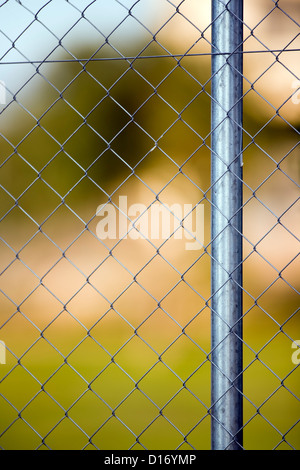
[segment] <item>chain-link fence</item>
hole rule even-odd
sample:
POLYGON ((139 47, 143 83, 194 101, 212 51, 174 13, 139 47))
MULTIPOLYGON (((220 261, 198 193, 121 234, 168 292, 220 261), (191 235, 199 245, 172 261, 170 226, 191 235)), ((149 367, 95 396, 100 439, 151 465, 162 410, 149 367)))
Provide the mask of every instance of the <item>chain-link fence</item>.
POLYGON ((243 1, 193 0, 48 0, 8 0, 0 2, 1 198, 0 230, 1 244, 0 400, 1 404, 0 445, 2 449, 208 449, 213 448, 300 449, 299 358, 299 218, 300 14, 298 0, 247 0, 243 1))

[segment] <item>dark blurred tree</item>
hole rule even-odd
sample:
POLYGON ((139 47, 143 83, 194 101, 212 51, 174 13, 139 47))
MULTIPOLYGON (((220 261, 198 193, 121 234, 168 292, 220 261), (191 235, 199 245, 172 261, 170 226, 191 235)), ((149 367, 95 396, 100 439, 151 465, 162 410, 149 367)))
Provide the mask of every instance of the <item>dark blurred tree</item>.
MULTIPOLYGON (((1 157, 0 182, 26 210, 42 209, 45 215, 63 201, 71 205, 102 195, 106 197, 114 192, 124 180, 151 170, 155 172, 169 172, 170 177, 181 170, 196 181, 205 181, 205 189, 209 188, 210 160, 209 152, 210 136, 210 66, 208 57, 160 58, 140 58, 125 60, 98 54, 90 61, 69 62, 69 56, 62 56, 59 64, 42 64, 37 69, 37 77, 41 78, 34 94, 29 100, 29 113, 15 103, 14 124, 6 136, 11 145, 3 138, 0 143, 1 157), (156 151, 150 152, 156 144, 156 151)), ((292 128, 273 122, 264 129, 262 143, 290 137, 293 133, 292 128)), ((246 140, 251 143, 248 133, 255 133, 264 123, 265 117, 250 106, 245 108, 246 140)), ((8 210, 15 202, 4 191, 2 212, 8 210)), ((77 58, 89 58, 92 54, 92 48, 86 48, 78 51, 77 58)), ((161 51, 153 45, 147 49, 147 56, 157 56, 161 51)), ((250 155, 254 160, 259 153, 256 147, 250 155)), ((17 94, 16 101, 21 103, 21 97, 17 94)))

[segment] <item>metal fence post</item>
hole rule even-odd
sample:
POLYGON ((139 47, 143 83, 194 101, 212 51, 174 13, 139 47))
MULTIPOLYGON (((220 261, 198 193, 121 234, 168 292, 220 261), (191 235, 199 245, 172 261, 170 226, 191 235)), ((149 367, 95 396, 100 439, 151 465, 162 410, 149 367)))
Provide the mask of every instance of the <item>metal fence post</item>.
POLYGON ((242 52, 243 36, 243 0, 212 0, 212 91, 211 148, 212 216, 211 220, 212 238, 212 268, 211 273, 212 295, 211 303, 212 319, 212 352, 211 356, 212 366, 211 414, 212 422, 212 449, 242 449, 242 443, 242 271, 242 120, 243 56, 242 52))

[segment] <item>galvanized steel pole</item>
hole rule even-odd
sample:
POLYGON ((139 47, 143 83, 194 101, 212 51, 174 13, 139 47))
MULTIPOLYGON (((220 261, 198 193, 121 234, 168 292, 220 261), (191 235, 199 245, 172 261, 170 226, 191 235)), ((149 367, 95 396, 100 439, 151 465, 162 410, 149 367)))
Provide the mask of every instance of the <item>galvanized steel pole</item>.
POLYGON ((243 56, 242 52, 243 36, 243 0, 212 0, 212 94, 211 147, 212 217, 211 227, 212 233, 212 261, 211 272, 212 296, 211 300, 212 322, 212 352, 211 356, 212 366, 211 420, 212 449, 217 450, 229 449, 231 450, 242 449, 242 316, 242 132, 243 56))

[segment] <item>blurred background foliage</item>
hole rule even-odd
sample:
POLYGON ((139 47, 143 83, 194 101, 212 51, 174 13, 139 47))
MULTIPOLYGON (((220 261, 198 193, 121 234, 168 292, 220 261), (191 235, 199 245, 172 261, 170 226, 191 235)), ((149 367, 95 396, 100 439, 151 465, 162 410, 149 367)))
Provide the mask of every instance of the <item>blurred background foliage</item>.
MULTIPOLYGON (((95 61, 78 63, 69 61, 69 56, 61 56, 61 64, 43 64, 38 67, 29 94, 22 90, 10 106, 13 110, 13 123, 1 140, 1 169, 1 182, 14 198, 19 198, 22 206, 28 207, 26 194, 30 193, 30 210, 33 215, 40 205, 48 213, 54 193, 40 182, 45 182, 54 189, 58 197, 71 204, 94 197, 102 189, 106 196, 112 194, 125 180, 135 174, 139 176, 149 169, 172 174, 182 170, 196 182, 201 181, 203 192, 209 189, 210 156, 208 151, 210 143, 210 70, 209 59, 204 56, 200 61, 193 57, 177 60, 173 58, 121 60, 103 52, 94 56, 95 61), (151 149, 157 144, 158 149, 150 154, 151 149), (40 197, 33 197, 36 189, 40 197)), ((250 98, 257 99, 257 94, 248 90, 246 94, 244 116, 245 171, 255 174, 259 164, 260 172, 272 167, 272 161, 262 150, 269 153, 277 164, 284 154, 277 149, 284 143, 297 143, 297 132, 283 119, 274 119, 267 125, 269 108, 263 101, 260 107, 254 106, 250 98), (263 128, 253 143, 250 138, 263 128)), ((295 163, 296 158, 288 158, 288 170, 299 181, 299 170, 295 163)), ((88 58, 93 54, 93 47, 79 50, 76 57, 88 58)), ((12 205, 12 201, 3 193, 3 213, 12 205)), ((161 49, 152 45, 146 52, 149 56, 161 53, 161 49)), ((299 130, 299 121, 291 123, 299 130)))
MULTIPOLYGON (((68 310, 89 327, 102 318, 101 328, 92 334, 113 353, 133 334, 110 309, 112 323, 106 321, 109 304, 87 291, 80 301, 82 278, 77 282, 64 267, 53 284, 45 278, 32 286, 33 292, 45 284, 58 296, 68 281, 76 285, 60 306, 53 306, 57 300, 44 291, 35 302, 34 294, 29 301, 26 269, 14 270, 15 251, 36 273, 46 274, 38 264, 52 251, 34 238, 37 232, 48 233, 59 247, 68 247, 87 225, 95 231, 95 212, 98 205, 125 193, 135 193, 137 183, 145 182, 153 191, 149 200, 155 201, 155 191, 164 200, 165 185, 172 180, 175 186, 172 202, 181 191, 200 199, 210 198, 210 63, 208 57, 158 58, 118 60, 111 50, 103 48, 94 61, 68 62, 69 56, 62 55, 60 64, 44 63, 38 66, 29 91, 21 90, 10 105, 10 123, 0 140, 1 234, 6 243, 2 244, 2 264, 8 274, 1 287, 21 302, 19 308, 2 295, 3 339, 16 355, 25 353, 21 363, 43 383, 46 390, 67 408, 86 390, 86 384, 66 364, 51 379, 51 374, 64 363, 62 356, 46 342, 43 347, 37 326, 64 355, 71 354, 68 360, 89 382, 109 363, 109 355, 101 359, 99 350, 89 338, 77 349, 73 349, 87 332, 68 320, 68 310), (70 225, 64 211, 56 220, 54 214, 64 205, 79 216, 82 223, 77 228, 74 217, 70 225), (50 233, 46 227, 54 220, 50 233), (69 231, 69 243, 63 241, 69 231), (71 307, 75 296, 79 303, 71 307)), ((285 213, 295 199, 295 182, 299 182, 299 118, 290 123, 276 116, 250 86, 246 91, 244 112, 245 288, 245 395, 250 399, 245 401, 245 448, 272 448, 282 439, 268 420, 283 433, 289 431, 299 414, 299 403, 279 381, 292 369, 290 340, 278 329, 299 307, 295 289, 299 283, 295 263, 289 263, 296 253, 294 238, 279 224, 284 234, 276 232, 279 220, 296 235, 298 208, 285 220, 285 213), (266 419, 254 412, 275 389, 279 392, 263 407, 266 419), (278 374, 277 378, 254 357, 259 350, 268 367, 278 374), (261 238, 268 232, 266 247, 261 238), (263 346, 274 336, 267 349, 263 346)), ((15 356, 8 353, 8 363, 0 371, 5 375, 14 364, 15 370, 3 382, 1 391, 14 404, 15 408, 2 399, 3 413, 2 431, 16 418, 15 424, 1 437, 5 448, 28 448, 39 445, 40 439, 26 421, 43 436, 56 426, 44 442, 55 448, 78 448, 87 444, 86 437, 64 414, 60 406, 40 391, 40 384, 18 364, 15 356), (21 420, 17 418, 17 410, 25 406, 21 420), (26 405, 36 393, 31 405, 26 405)), ((209 298, 209 255, 204 255, 190 281, 197 290, 201 284, 201 298, 185 288, 168 301, 166 308, 183 326, 194 317, 189 333, 205 350, 209 351, 209 310, 204 300, 209 298)), ((187 378, 203 360, 205 364, 189 380, 188 387, 209 406, 209 365, 203 353, 189 342, 177 351, 175 346, 163 357, 178 375, 187 378)), ((69 410, 69 414, 90 436, 112 412, 89 391, 69 410)), ((138 434, 157 416, 157 410, 138 390, 118 408, 119 417, 138 434)), ((207 413, 204 406, 183 389, 164 412, 184 433, 198 422, 195 416, 207 413)), ((162 407, 182 385, 168 369, 157 366, 141 383, 141 388, 162 407)), ((111 363, 107 373, 93 383, 94 389, 114 407, 132 390, 134 384, 111 363)), ((141 349, 133 346, 118 353, 119 362, 137 381, 158 358, 140 342, 141 349)), ((134 442, 134 437, 118 420, 110 420, 94 437, 94 442, 102 449, 129 448, 134 442)), ((160 418, 142 434, 141 442, 150 448, 175 448, 183 438, 165 421, 160 418)), ((116 308, 136 326, 155 308, 152 298, 144 299, 145 292, 133 291, 129 297, 125 293, 116 308)), ((179 334, 174 325, 158 320, 144 324, 140 334, 161 351, 179 334)), ((158 264, 142 282, 154 289, 166 285, 165 292, 174 284, 172 277, 158 264)), ((116 267, 100 274, 98 286, 117 290, 111 298, 123 291, 122 276, 116 267)), ((205 417, 187 439, 197 448, 209 448, 209 416, 205 417)), ((82 257, 96 257, 95 265, 86 263, 83 271, 89 276, 107 255, 106 250, 96 251, 90 239, 78 249, 82 257), (87 256, 87 243, 92 245, 87 256)), ((284 326, 283 331, 292 337, 299 336, 299 317, 294 316, 284 326)), ((142 251, 132 246, 127 258, 136 257, 134 270, 145 262, 142 251)), ((299 394, 299 376, 293 373, 286 387, 299 394)), ((181 257, 185 266, 196 260, 200 253, 171 254, 181 257)), ((77 58, 90 58, 94 50, 92 45, 78 50, 77 58)), ((296 426, 286 438, 299 448, 299 431, 296 426)), ((158 55, 162 51, 154 44, 145 51, 146 56, 158 55)), ((206 242, 209 243, 209 202, 205 220, 206 242)), ((56 251, 49 266, 62 255, 56 251)), ((289 447, 283 440, 281 448, 289 447)))

